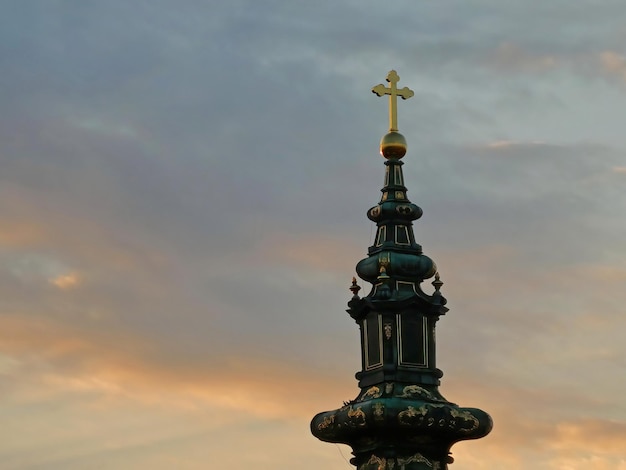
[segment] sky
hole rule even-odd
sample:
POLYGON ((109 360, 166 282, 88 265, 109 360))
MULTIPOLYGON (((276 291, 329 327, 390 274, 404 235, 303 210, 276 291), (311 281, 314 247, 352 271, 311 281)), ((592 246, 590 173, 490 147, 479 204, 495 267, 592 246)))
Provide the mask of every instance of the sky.
POLYGON ((0 0, 0 417, 0 462, 3 470, 170 469, 349 469, 350 448, 317 441, 308 430, 315 413, 336 409, 359 393, 354 373, 360 369, 358 327, 345 311, 354 268, 372 242, 373 225, 364 215, 380 198, 384 169, 377 144, 388 128, 387 101, 370 92, 394 68, 416 96, 399 104, 399 127, 409 143, 404 169, 409 198, 425 211, 414 227, 418 242, 438 266, 450 310, 438 324, 438 367, 444 371, 440 392, 453 403, 487 410, 495 421, 488 437, 454 445, 452 470, 626 470, 626 132, 626 4, 621 0, 538 1, 468 0, 320 1, 272 0, 0 0))

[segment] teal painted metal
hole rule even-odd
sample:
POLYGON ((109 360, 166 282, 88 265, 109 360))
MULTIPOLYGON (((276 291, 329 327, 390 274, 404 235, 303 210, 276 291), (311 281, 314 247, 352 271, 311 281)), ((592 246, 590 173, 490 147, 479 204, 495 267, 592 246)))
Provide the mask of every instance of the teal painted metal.
POLYGON ((391 137, 384 136, 380 151, 386 159, 385 184, 380 202, 368 211, 366 216, 377 224, 377 234, 366 258, 357 263, 358 276, 371 284, 371 291, 364 297, 357 296, 360 288, 354 280, 351 289, 354 295, 348 304, 348 313, 358 323, 361 333, 362 370, 356 374, 361 389, 357 397, 336 410, 320 413, 312 419, 311 428, 313 435, 323 441, 351 445, 355 457, 350 461, 360 470, 444 470, 453 460, 450 455, 450 447, 458 441, 481 438, 489 433, 493 422, 487 412, 474 408, 463 408, 446 400, 438 390, 443 372, 436 367, 435 324, 447 311, 446 300, 440 292, 442 284, 435 263, 422 252, 422 247, 415 241, 412 223, 421 217, 422 210, 407 199, 402 169, 404 152, 386 152, 385 141, 402 142, 400 134, 391 137), (422 289, 422 283, 434 276, 433 292, 429 294, 422 289))

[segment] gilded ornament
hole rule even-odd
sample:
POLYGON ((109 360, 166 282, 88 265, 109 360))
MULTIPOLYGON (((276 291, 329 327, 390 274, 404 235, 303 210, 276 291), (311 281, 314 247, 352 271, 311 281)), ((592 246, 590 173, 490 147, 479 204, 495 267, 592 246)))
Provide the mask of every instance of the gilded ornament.
POLYGON ((382 394, 380 388, 376 386, 372 386, 364 393, 361 399, 362 400, 364 400, 372 398, 379 398, 382 394))
POLYGON ((416 385, 410 385, 405 387, 404 387, 402 391, 402 395, 399 395, 400 398, 414 398, 420 396, 425 397, 430 399, 434 399, 432 393, 426 389, 420 386, 416 385))
POLYGON ((347 416, 350 421, 352 425, 359 426, 364 426, 366 423, 366 416, 361 407, 357 407, 355 410, 351 405, 347 413, 347 416))
POLYGON ((328 428, 332 425, 334 424, 335 419, 335 415, 330 415, 332 416, 328 416, 324 417, 323 421, 318 425, 318 430, 323 430, 328 428))
POLYGON ((417 453, 407 458, 398 458, 397 461, 400 468, 399 470, 405 470, 406 465, 410 463, 424 463, 431 468, 435 468, 432 461, 424 456, 420 453, 417 453))
POLYGON ((462 427, 458 430, 465 433, 471 432, 475 430, 479 427, 479 420, 468 411, 464 411, 452 408, 450 411, 451 416, 454 418, 459 418, 466 422, 471 423, 471 428, 466 428, 462 427))
MULTIPOLYGON (((369 466, 370 465, 377 465, 376 470, 392 470, 395 466, 395 462, 392 460, 388 460, 384 457, 382 458, 375 455, 371 455, 370 459, 365 465, 369 466)), ((365 466, 361 469, 365 470, 365 466)))
POLYGON ((384 329, 385 337, 387 340, 391 339, 392 335, 392 327, 391 323, 385 323, 383 327, 384 329))
POLYGON ((374 418, 376 421, 380 421, 384 420, 384 412, 385 408, 383 404, 379 402, 377 402, 372 406, 373 410, 374 418))
POLYGON ((401 424, 407 425, 411 425, 415 419, 420 417, 423 418, 427 413, 427 409, 423 406, 417 409, 412 406, 408 406, 406 410, 403 411, 398 414, 398 419, 401 424))

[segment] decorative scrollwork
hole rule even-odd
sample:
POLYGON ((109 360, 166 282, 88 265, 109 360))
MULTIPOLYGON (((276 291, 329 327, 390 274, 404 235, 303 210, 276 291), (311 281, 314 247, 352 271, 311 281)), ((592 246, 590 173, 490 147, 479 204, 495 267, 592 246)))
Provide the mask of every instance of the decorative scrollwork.
POLYGON ((398 414, 398 420, 401 425, 424 428, 446 428, 459 433, 468 434, 476 430, 479 426, 480 422, 470 411, 457 409, 458 408, 441 404, 424 404, 418 408, 411 406, 398 414))
POLYGON ((318 424, 318 430, 323 430, 328 428, 332 425, 334 424, 335 419, 335 415, 331 415, 329 416, 325 416, 322 422, 318 424))
POLYGON ((382 392, 379 387, 375 386, 372 386, 365 392, 361 398, 361 400, 364 400, 372 398, 379 398, 382 394, 382 392))
POLYGON ((390 323, 385 323, 383 327, 385 336, 385 339, 389 340, 392 336, 392 324, 390 323))
MULTIPOLYGON (((470 423, 470 428, 461 426, 457 429, 460 431, 466 433, 472 432, 478 428, 480 424, 479 420, 468 411, 460 410, 454 408, 450 410, 450 415, 454 418, 458 418, 465 422, 470 423)), ((456 422, 453 423, 456 425, 456 422)))
POLYGON ((400 458, 390 458, 380 457, 376 455, 371 455, 368 461, 358 467, 358 470, 406 470, 407 465, 414 463, 420 463, 425 465, 433 470, 441 470, 440 462, 431 460, 420 453, 417 453, 408 457, 400 458))
POLYGON ((432 462, 429 458, 424 457, 421 453, 417 453, 407 458, 398 458, 397 461, 400 468, 399 470, 405 470, 406 465, 410 463, 422 463, 426 464, 429 468, 438 468, 438 463, 436 462, 432 462), (436 463, 437 467, 433 467, 436 463))
POLYGON ((416 408, 412 406, 408 406, 406 410, 403 411, 398 414, 398 420, 400 424, 406 425, 410 425, 414 423, 417 419, 421 418, 423 419, 427 415, 428 411, 426 407, 424 406, 416 409, 416 408))
POLYGON ((388 460, 382 456, 382 458, 375 455, 371 455, 371 456, 367 463, 363 466, 358 469, 360 470, 364 470, 367 468, 364 466, 377 465, 376 470, 393 470, 395 466, 395 463, 392 459, 388 460))
POLYGON ((347 415, 349 422, 352 426, 365 426, 366 422, 366 417, 365 413, 362 409, 362 407, 357 407, 355 410, 351 405, 348 411, 347 415))
POLYGON ((379 205, 376 206, 370 209, 370 217, 372 218, 376 218, 380 215, 381 211, 381 209, 379 205))
POLYGON ((399 395, 400 398, 407 398, 424 397, 430 399, 436 399, 430 391, 420 386, 416 385, 410 385, 405 387, 404 387, 402 391, 402 395, 399 395))

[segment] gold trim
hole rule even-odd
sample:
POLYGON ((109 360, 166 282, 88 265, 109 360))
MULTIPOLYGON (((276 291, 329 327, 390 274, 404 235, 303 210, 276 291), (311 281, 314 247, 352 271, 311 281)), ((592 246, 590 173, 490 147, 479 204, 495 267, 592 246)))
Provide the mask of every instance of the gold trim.
POLYGON ((424 388, 420 386, 416 385, 408 385, 403 388, 401 395, 398 395, 399 398, 415 398, 420 396, 425 397, 429 399, 436 399, 431 392, 424 388))
POLYGON ((408 406, 406 410, 403 411, 398 414, 398 420, 400 424, 407 425, 411 425, 411 418, 425 417, 427 413, 427 410, 425 406, 421 406, 420 408, 416 408, 412 406, 408 406))
POLYGON ((402 172, 400 166, 394 166, 394 184, 402 186, 404 186, 404 184, 402 172))
POLYGON ((417 292, 416 287, 414 282, 404 281, 396 281, 396 290, 400 290, 400 285, 410 285, 414 293, 417 294, 417 292))
POLYGON ((368 324, 368 318, 366 317, 363 322, 364 328, 364 340, 365 366, 365 370, 372 370, 383 365, 383 350, 382 345, 383 341, 382 332, 382 319, 380 315, 377 315, 378 329, 378 346, 380 361, 374 364, 370 364, 369 359, 369 347, 368 324))
POLYGON ((378 227, 378 230, 376 242, 376 247, 382 246, 385 241, 386 241, 387 235, 387 226, 383 225, 384 226, 378 227))
POLYGON ((417 453, 407 458, 398 458, 397 460, 399 467, 400 465, 400 470, 405 470, 407 464, 412 463, 423 463, 427 464, 430 468, 437 468, 432 465, 437 463, 425 457, 420 453, 417 453))
POLYGON ((372 454, 368 462, 362 467, 358 470, 364 470, 366 465, 367 466, 374 464, 378 466, 376 470, 392 470, 396 463, 391 460, 387 461, 387 459, 383 457, 383 458, 377 456, 372 454))
POLYGON ((453 418, 460 418, 464 420, 464 421, 468 421, 472 422, 472 426, 470 429, 460 428, 459 431, 461 432, 468 433, 473 431, 478 428, 480 423, 478 419, 469 412, 467 411, 463 411, 455 409, 451 409, 450 413, 453 418))
POLYGON ((395 242, 397 245, 404 246, 410 246, 411 243, 408 228, 406 225, 396 225, 395 228, 395 242), (399 242, 399 238, 398 234, 401 227, 404 231, 406 238, 407 242, 399 242))
POLYGON ((398 357, 398 365, 411 367, 426 368, 428 367, 429 360, 428 347, 429 335, 427 334, 428 326, 427 318, 422 315, 422 330, 424 362, 422 363, 404 362, 402 355, 402 314, 396 314, 397 328, 398 332, 397 335, 398 357))
POLYGON ((376 386, 372 386, 365 392, 361 398, 361 400, 364 400, 370 398, 379 398, 382 394, 382 392, 379 387, 376 386))
POLYGON ((351 405, 348 410, 347 415, 348 419, 353 422, 357 426, 366 426, 366 417, 365 413, 360 406, 355 409, 353 409, 351 405))
POLYGON ((323 420, 320 424, 317 425, 319 431, 324 430, 334 425, 335 418, 335 414, 329 416, 325 416, 323 420))

